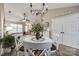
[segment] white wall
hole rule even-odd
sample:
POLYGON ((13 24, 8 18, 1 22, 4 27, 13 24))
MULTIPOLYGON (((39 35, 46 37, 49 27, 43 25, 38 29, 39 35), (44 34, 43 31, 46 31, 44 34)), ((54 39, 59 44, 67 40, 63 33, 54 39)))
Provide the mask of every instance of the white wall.
MULTIPOLYGON (((2 39, 4 35, 4 6, 1 2, 0 7, 0 32, 2 39)), ((0 47, 0 55, 3 53, 2 44, 0 47)))
MULTIPOLYGON (((28 6, 30 5, 24 4, 5 4, 4 8, 5 6, 5 13, 6 21, 17 22, 17 20, 20 24, 21 23, 23 22, 21 21, 23 18, 23 13, 26 12, 29 17, 30 20, 33 21, 35 20, 36 23, 38 21, 39 22, 38 20, 42 19, 41 18, 41 16, 37 16, 28 14, 27 10, 28 11, 29 10, 28 6), (9 10, 13 12, 10 14, 8 12, 9 10), (18 20, 19 20, 20 21, 18 21, 18 20), (37 20, 37 21, 36 21, 36 20, 37 20)), ((52 25, 52 20, 51 19, 55 18, 53 17, 61 16, 68 13, 75 13, 79 12, 79 9, 78 4, 48 4, 49 8, 50 8, 45 16, 43 17, 44 21, 45 22, 49 22, 50 24, 49 23, 50 26, 50 36, 52 32, 52 28, 51 27, 52 27, 51 23, 52 25), (57 7, 57 8, 54 7, 58 6, 57 7), (73 7, 72 8, 72 6, 73 6, 73 7)), ((8 22, 6 22, 6 23, 7 23, 8 22)))

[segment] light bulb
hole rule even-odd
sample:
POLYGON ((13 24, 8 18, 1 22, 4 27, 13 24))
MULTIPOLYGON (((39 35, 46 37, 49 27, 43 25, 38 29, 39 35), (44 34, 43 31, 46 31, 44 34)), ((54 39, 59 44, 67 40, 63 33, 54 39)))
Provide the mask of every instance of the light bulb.
POLYGON ((48 5, 46 5, 46 8, 48 8, 48 5))

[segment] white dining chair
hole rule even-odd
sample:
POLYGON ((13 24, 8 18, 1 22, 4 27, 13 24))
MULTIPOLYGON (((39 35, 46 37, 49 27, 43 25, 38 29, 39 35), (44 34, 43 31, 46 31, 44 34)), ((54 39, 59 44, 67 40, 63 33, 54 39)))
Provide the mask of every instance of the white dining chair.
MULTIPOLYGON (((29 56, 36 56, 34 53, 34 51, 33 53, 31 49, 27 49, 26 54, 24 55, 29 56)), ((44 49, 39 56, 48 56, 48 53, 46 49, 44 49)))
POLYGON ((48 52, 47 49, 44 49, 40 55, 38 56, 48 56, 48 52))
POLYGON ((15 37, 15 43, 16 47, 15 45, 16 54, 19 56, 20 53, 19 50, 23 45, 23 37, 22 36, 19 36, 15 37))
POLYGON ((33 53, 31 49, 27 49, 28 53, 27 51, 29 57, 30 56, 35 56, 34 53, 34 51, 33 53))
POLYGON ((58 54, 56 52, 58 51, 54 50, 47 53, 50 54, 47 56, 56 56, 58 54))

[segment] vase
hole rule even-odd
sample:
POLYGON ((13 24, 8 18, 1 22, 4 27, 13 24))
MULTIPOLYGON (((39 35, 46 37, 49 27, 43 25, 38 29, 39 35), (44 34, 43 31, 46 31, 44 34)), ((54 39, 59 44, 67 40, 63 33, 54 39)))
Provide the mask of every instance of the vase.
POLYGON ((40 38, 40 33, 38 31, 36 34, 36 39, 39 40, 40 38))
POLYGON ((11 51, 11 47, 7 48, 4 48, 4 53, 10 53, 11 51))

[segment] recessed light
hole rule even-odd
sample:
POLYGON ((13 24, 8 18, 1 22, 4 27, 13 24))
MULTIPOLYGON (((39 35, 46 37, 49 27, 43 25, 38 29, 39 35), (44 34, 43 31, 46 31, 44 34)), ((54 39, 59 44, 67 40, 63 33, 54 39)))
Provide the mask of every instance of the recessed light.
POLYGON ((7 11, 10 13, 11 13, 11 11, 7 11))

